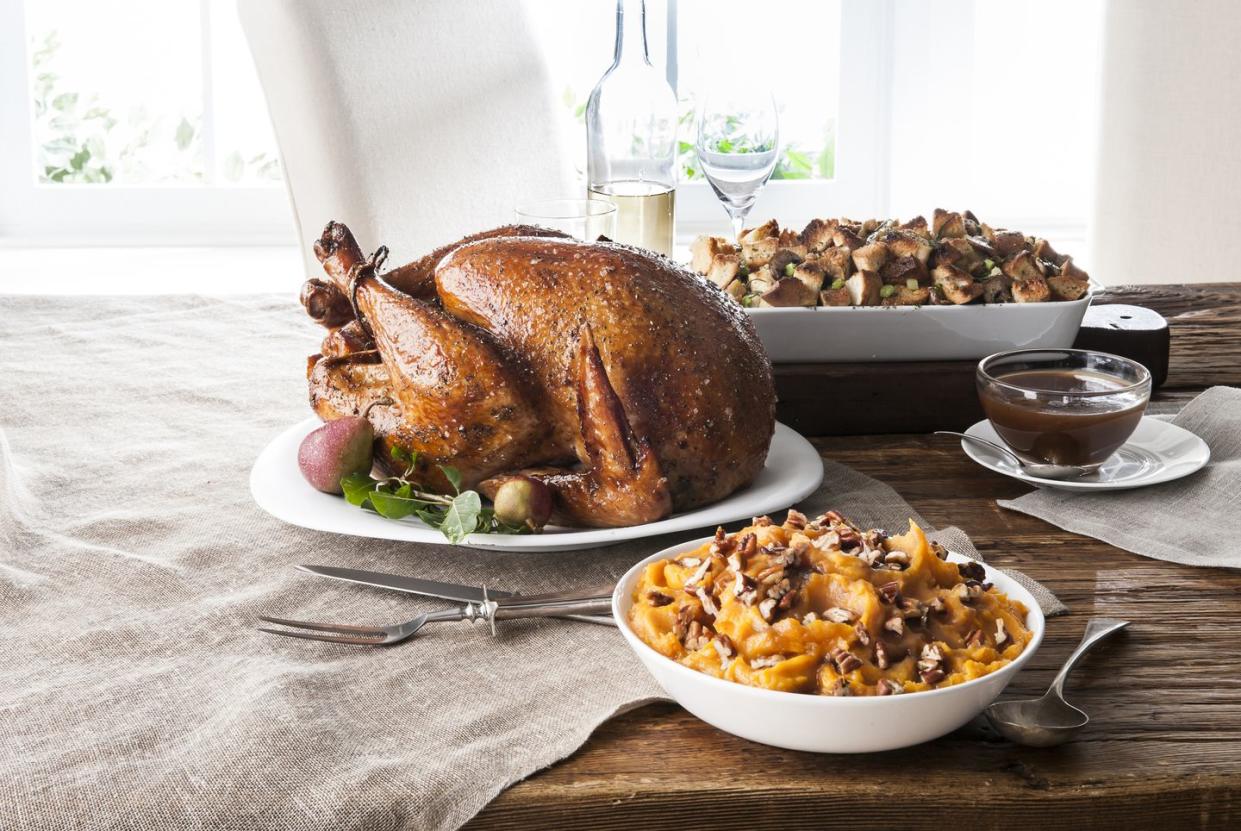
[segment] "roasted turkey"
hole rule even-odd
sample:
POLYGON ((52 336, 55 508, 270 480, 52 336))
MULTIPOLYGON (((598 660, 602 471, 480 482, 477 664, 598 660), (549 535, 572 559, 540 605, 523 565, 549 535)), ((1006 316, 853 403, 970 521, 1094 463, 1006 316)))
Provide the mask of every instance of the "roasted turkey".
POLYGON ((648 251, 607 242, 584 243, 544 229, 511 225, 463 239, 405 266, 382 273, 386 249, 365 258, 346 226, 332 222, 314 247, 329 279, 307 281, 301 299, 309 315, 329 329, 320 352, 309 359, 310 403, 324 420, 362 413, 375 400, 392 403, 370 409, 380 465, 392 468, 392 447, 418 453, 418 477, 430 489, 448 489, 438 464, 458 468, 465 484, 491 496, 506 475, 521 473, 544 480, 555 494, 558 521, 579 526, 620 526, 644 523, 719 500, 750 482, 762 468, 773 432, 775 396, 770 366, 750 321, 738 306, 709 282, 648 251))

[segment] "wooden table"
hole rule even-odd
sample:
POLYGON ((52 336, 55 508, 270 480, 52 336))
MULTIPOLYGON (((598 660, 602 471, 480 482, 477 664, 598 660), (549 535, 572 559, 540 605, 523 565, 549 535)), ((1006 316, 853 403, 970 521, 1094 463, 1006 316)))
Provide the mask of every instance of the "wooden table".
MULTIPOLYGON (((1012 684, 1006 698, 1041 694, 1093 615, 1132 620, 1128 633, 1093 653, 1070 679, 1069 698, 1096 719, 1075 742, 1054 750, 1013 747, 974 725, 920 747, 863 756, 814 755, 761 746, 718 731, 671 704, 647 707, 606 723, 576 755, 504 792, 468 828, 569 828, 786 829, 827 826, 854 829, 1114 828, 1241 828, 1241 573, 1151 561, 997 506, 994 499, 1019 496, 1029 488, 972 464, 953 444, 919 434, 814 439, 821 454, 890 483, 935 526, 955 524, 966 530, 991 565, 1019 568, 1047 585, 1071 608, 1071 614, 1048 621, 1046 641, 1029 666, 1012 684)), ((1241 284, 1111 289, 1100 302, 1122 302, 1154 308, 1168 318, 1172 329, 1171 371, 1159 400, 1182 403, 1210 384, 1241 385, 1241 284)))

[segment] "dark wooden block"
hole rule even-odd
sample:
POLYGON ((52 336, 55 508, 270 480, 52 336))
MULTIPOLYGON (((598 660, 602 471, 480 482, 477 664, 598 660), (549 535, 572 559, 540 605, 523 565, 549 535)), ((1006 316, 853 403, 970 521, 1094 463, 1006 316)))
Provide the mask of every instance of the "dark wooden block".
POLYGON ((1153 389, 1159 387, 1167 380, 1170 350, 1170 334, 1167 321, 1157 312, 1141 307, 1123 304, 1092 306, 1088 309, 1074 344, 1075 348, 1102 351, 1122 356, 1141 363, 1151 372, 1153 389))
MULTIPOLYGON (((902 433, 924 433, 942 429, 960 431, 984 417, 975 389, 976 360, 961 361, 872 363, 780 364, 774 365, 778 420, 806 435, 856 435, 902 433)), ((1126 305, 1112 305, 1089 308, 1074 347, 1110 352, 1139 361, 1151 371, 1155 388, 1167 378, 1169 347, 1167 322, 1158 314, 1145 308, 1126 305)))

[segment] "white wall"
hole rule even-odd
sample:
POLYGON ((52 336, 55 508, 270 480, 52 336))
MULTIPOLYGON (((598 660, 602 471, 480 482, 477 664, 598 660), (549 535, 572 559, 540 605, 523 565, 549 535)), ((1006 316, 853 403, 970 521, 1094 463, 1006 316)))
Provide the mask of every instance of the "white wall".
POLYGON ((1150 283, 1232 281, 1241 279, 1235 259, 1229 255, 1239 230, 1237 205, 1241 187, 1241 56, 1236 37, 1241 30, 1241 3, 1230 0, 1168 2, 1113 0, 1108 7, 1097 202, 1093 226, 1094 273, 1106 283, 1150 283))

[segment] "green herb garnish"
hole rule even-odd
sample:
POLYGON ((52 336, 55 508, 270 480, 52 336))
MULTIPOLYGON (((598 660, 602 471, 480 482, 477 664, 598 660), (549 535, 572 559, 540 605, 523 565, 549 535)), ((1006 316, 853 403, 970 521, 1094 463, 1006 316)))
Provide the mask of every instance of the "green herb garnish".
POLYGON ((460 544, 472 533, 498 533, 511 534, 530 533, 529 526, 511 526, 497 519, 490 508, 484 508, 479 494, 472 490, 461 491, 462 479, 460 472, 451 466, 438 466, 456 494, 451 496, 427 492, 412 478, 418 456, 394 447, 391 452, 392 459, 406 463, 406 468, 400 476, 377 479, 365 474, 355 474, 342 478, 340 483, 346 500, 351 504, 374 512, 387 519, 398 520, 414 515, 430 526, 439 529, 451 544, 460 544))
POLYGON ((846 280, 843 278, 837 278, 832 282, 831 287, 833 289, 839 289, 843 288, 846 284, 846 280))
POLYGON ((897 290, 896 286, 888 284, 881 287, 879 294, 881 298, 889 298, 895 294, 897 290))
POLYGON ((791 262, 786 264, 784 268, 784 273, 786 277, 792 277, 796 269, 796 265, 791 262))
POLYGON ((916 291, 919 287, 919 283, 917 278, 907 278, 906 283, 907 288, 912 291, 916 291))

